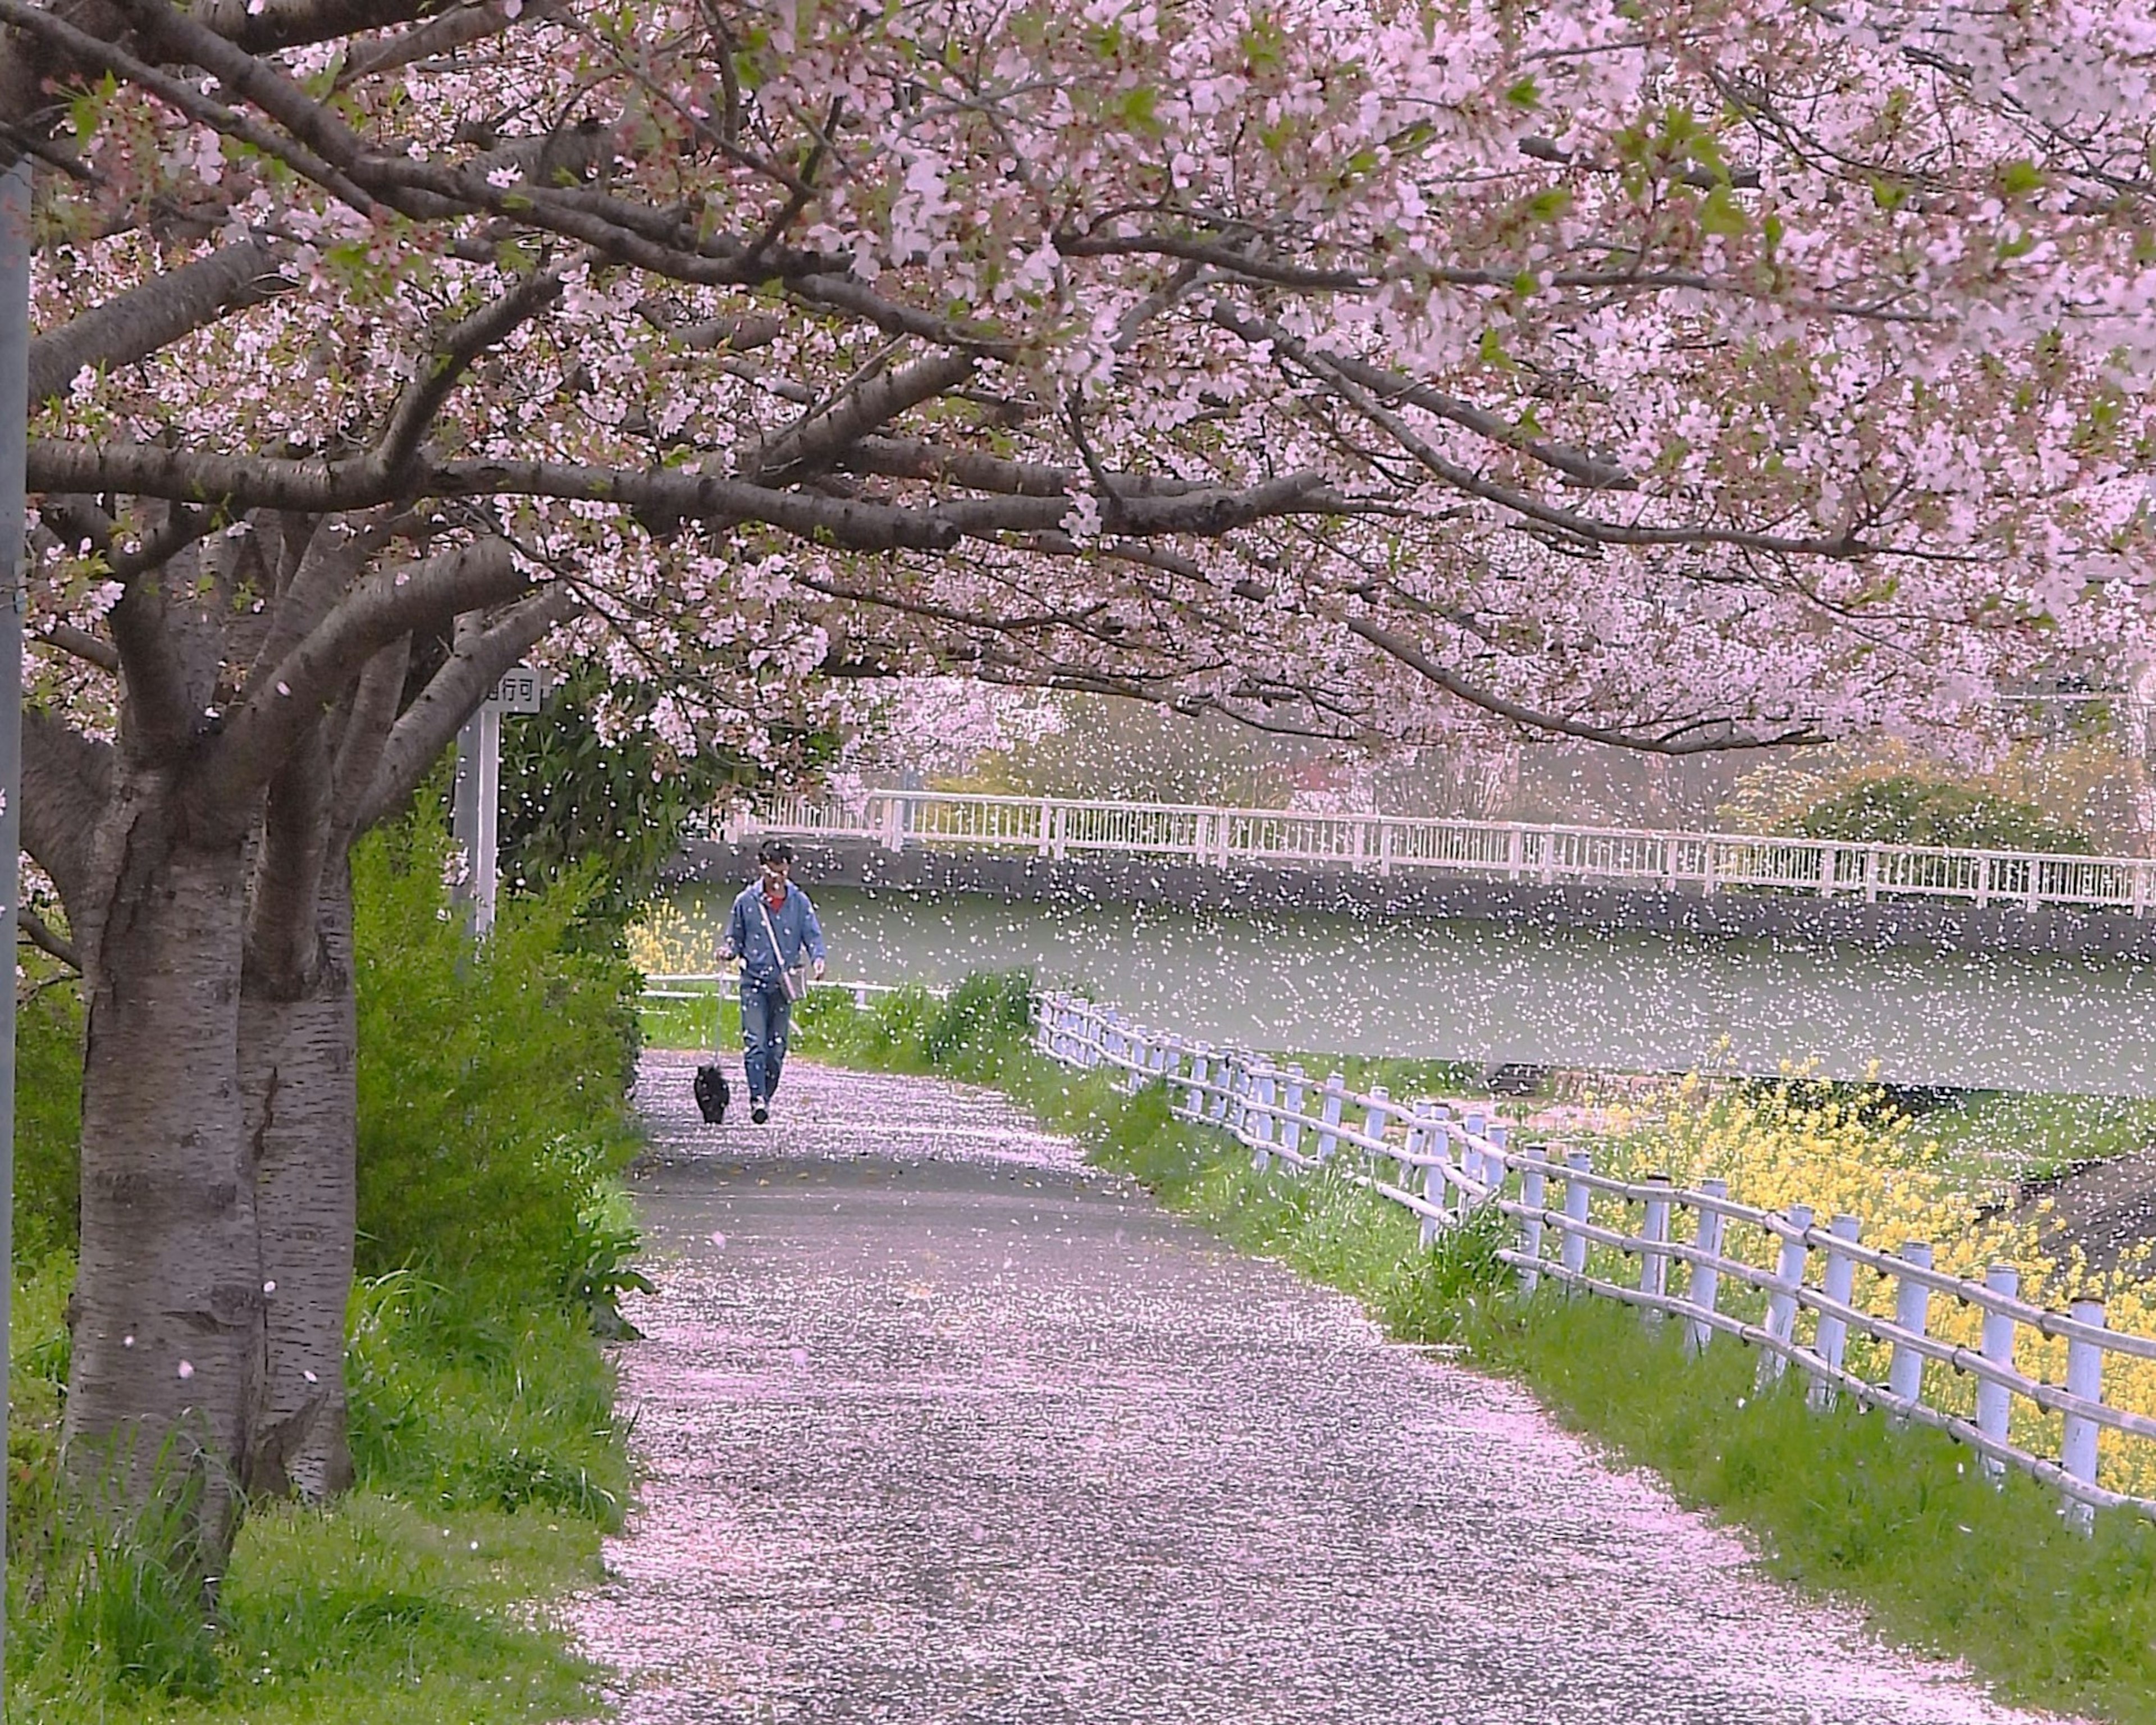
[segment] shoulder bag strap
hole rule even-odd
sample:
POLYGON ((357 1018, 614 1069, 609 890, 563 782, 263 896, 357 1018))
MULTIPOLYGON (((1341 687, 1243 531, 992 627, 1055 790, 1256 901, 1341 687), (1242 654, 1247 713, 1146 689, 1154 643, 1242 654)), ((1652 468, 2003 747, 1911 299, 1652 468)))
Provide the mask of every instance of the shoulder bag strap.
POLYGON ((788 968, 783 959, 767 905, 759 894, 757 906, 772 946, 775 963, 778 967, 783 990, 789 1000, 798 999, 788 968))

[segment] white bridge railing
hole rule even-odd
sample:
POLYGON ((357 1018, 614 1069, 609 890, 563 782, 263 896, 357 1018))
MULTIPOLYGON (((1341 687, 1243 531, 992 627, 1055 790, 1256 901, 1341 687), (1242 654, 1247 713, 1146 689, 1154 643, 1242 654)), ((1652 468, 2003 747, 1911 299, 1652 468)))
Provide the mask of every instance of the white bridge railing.
POLYGON ((2156 1439, 2156 1420, 2103 1402, 2105 1361, 2156 1362, 2156 1338, 2107 1331, 2102 1304, 2081 1301, 2062 1314, 2018 1298, 2019 1271, 1995 1266, 1980 1283, 1933 1270, 1931 1246, 1910 1241, 1889 1253, 1861 1242, 1857 1218, 1837 1215, 1822 1227, 1804 1206, 1772 1213, 1732 1201, 1723 1180, 1682 1189, 1660 1178, 1628 1181, 1595 1173, 1589 1154, 1512 1142, 1507 1127, 1475 1108, 1347 1091, 1338 1073, 1316 1083, 1301 1070, 1144 1029, 1078 996, 1048 992, 1035 1002, 1036 1047, 1065 1065, 1118 1070, 1132 1091, 1162 1083, 1178 1117, 1219 1128, 1252 1150, 1255 1167, 1291 1173, 1326 1166, 1419 1216, 1423 1242, 1488 1209, 1510 1219, 1517 1230, 1499 1255, 1529 1293, 1544 1279, 1640 1307, 1650 1323, 1679 1322, 1689 1352, 1704 1351, 1716 1335, 1734 1336, 1759 1349, 1763 1384, 1800 1371, 1815 1407, 1830 1405, 1839 1394, 1945 1432, 1969 1445, 1994 1478, 2012 1466, 2056 1488, 2071 1518, 2086 1525, 2096 1507, 2128 1507, 2156 1518, 2156 1500, 2100 1483, 2099 1435, 2108 1430, 2137 1480, 2147 1480, 2148 1451, 2123 1449, 2156 1439), (1973 1348, 1932 1332, 1928 1320, 1935 1295, 1965 1303, 1981 1312, 1980 1344, 1973 1348), (2063 1381, 2053 1384, 2016 1367, 2016 1343, 2025 1332, 2065 1341, 2063 1381), (1637 1261, 1637 1279, 1614 1280, 1625 1260, 1637 1261))
POLYGON ((1716 834, 1428 818, 1083 801, 909 790, 875 792, 845 798, 780 798, 732 820, 731 834, 873 839, 896 851, 911 845, 1030 851, 1050 859, 1101 853, 1178 858, 1224 867, 1240 864, 1368 868, 1381 875, 1414 872, 1464 874, 1527 883, 1594 881, 1710 894, 1732 887, 1862 898, 1928 898, 2035 908, 2051 904, 2145 914, 2156 901, 2156 860, 2087 855, 1946 850, 1767 835, 1716 834))

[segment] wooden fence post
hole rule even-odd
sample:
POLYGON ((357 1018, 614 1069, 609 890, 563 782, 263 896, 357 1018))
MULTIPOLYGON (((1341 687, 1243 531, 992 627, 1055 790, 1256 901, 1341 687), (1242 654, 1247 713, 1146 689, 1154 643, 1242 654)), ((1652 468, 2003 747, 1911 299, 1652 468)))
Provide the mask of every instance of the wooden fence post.
MULTIPOLYGON (((1694 1265, 1687 1279, 1686 1301, 1699 1312, 1712 1314, 1716 1309, 1718 1293, 1719 1266, 1726 1217, 1717 1209, 1702 1209, 1694 1245, 1709 1261, 1694 1265)), ((1697 1318, 1688 1320, 1685 1342, 1687 1352, 1696 1357, 1709 1348, 1715 1333, 1712 1325, 1697 1318)), ((1722 1199, 1727 1196, 1727 1180, 1712 1177, 1701 1182, 1701 1191, 1712 1198, 1722 1199)))
MULTIPOLYGON (((1575 1276, 1584 1272, 1588 1241, 1577 1228, 1588 1221, 1591 1190, 1578 1178, 1568 1181, 1563 1213, 1571 1226, 1567 1228, 1560 1246, 1560 1265, 1575 1276)), ((1567 1169, 1575 1174, 1584 1174, 1591 1170, 1591 1156, 1586 1152, 1568 1153, 1565 1159, 1567 1169)), ((1568 1284, 1568 1293, 1578 1293, 1578 1287, 1568 1284)))
POLYGON ((1125 1058, 1129 1062, 1124 1086, 1129 1094, 1136 1094, 1142 1091, 1147 1081, 1150 1053, 1148 1033, 1144 1027, 1133 1024, 1126 1040, 1125 1058))
MULTIPOLYGON (((1848 1307, 1853 1294, 1855 1260, 1830 1244, 1826 1249, 1821 1292, 1826 1300, 1848 1307)), ((1819 1317, 1815 1350, 1825 1365, 1839 1371, 1846 1354, 1847 1321, 1822 1311, 1819 1317)), ((1838 1388, 1830 1378, 1816 1376, 1808 1391, 1808 1401, 1815 1410, 1832 1408, 1837 1401, 1838 1388)), ((1829 1227, 1835 1240, 1855 1242, 1861 1237, 1861 1219, 1852 1214, 1836 1214, 1829 1227)))
MULTIPOLYGON (((1450 1160, 1443 1109, 1430 1099, 1423 1099, 1415 1104, 1415 1123, 1409 1139, 1428 1159, 1422 1171, 1422 1196, 1425 1203, 1434 1207, 1446 1207, 1447 1185, 1444 1164, 1450 1160)), ((1436 1217, 1426 1214, 1420 1218, 1419 1241, 1425 1250, 1436 1240, 1441 1225, 1436 1217)))
MULTIPOLYGON (((2009 1434, 2011 1391, 2005 1385, 1979 1378, 1976 1396, 1976 1423, 1981 1435, 2005 1442, 2009 1434)), ((2011 1369, 2014 1361, 2016 1321, 2011 1314, 1985 1311, 1979 1351, 1987 1362, 2011 1369)), ((1985 1273, 1985 1288, 2009 1298, 2018 1295, 2020 1276, 2016 1267, 1995 1264, 1985 1273)), ((1995 1481, 2004 1479, 2005 1463, 1986 1455, 1979 1460, 1982 1471, 1995 1481)))
MULTIPOLYGON (((1383 1086, 1373 1086, 1368 1093, 1368 1101, 1364 1126, 1364 1135, 1375 1142, 1383 1142, 1390 1111, 1389 1091, 1383 1086)), ((1374 1157, 1375 1152, 1366 1152, 1366 1155, 1374 1157)))
POLYGON ((1509 1126, 1501 1122, 1491 1122, 1484 1134, 1488 1147, 1483 1158, 1488 1200, 1493 1201, 1502 1197, 1508 1173, 1505 1154, 1509 1144, 1509 1126))
MULTIPOLYGON (((1912 1347, 1897 1342, 1890 1357, 1888 1386, 1890 1394, 1912 1403, 1921 1400, 1925 1358, 1912 1347)), ((1905 1275, 1897 1279, 1895 1324, 1915 1337, 1924 1337, 1927 1332, 1930 1289, 1925 1283, 1905 1275)), ((1933 1247, 1927 1242, 1905 1241, 1898 1255, 1917 1269, 1929 1270, 1933 1261, 1933 1247)))
POLYGON ((1543 1166, 1548 1158, 1546 1146, 1534 1145, 1526 1149, 1532 1163, 1522 1170, 1522 1204, 1529 1214, 1522 1218, 1522 1255, 1530 1261, 1520 1268, 1520 1291, 1523 1296, 1532 1296, 1538 1288, 1541 1249, 1544 1223, 1539 1212, 1546 1206, 1547 1178, 1543 1166))
POLYGON ((1341 1122, 1345 1092, 1344 1074, 1334 1070, 1328 1077, 1324 1088, 1321 1118, 1327 1130, 1320 1131, 1317 1146, 1317 1159, 1322 1163, 1331 1158, 1337 1146, 1337 1132, 1328 1128, 1337 1128, 1341 1122))
POLYGON ((1426 1138, 1425 1117, 1428 1102, 1426 1098, 1411 1103, 1404 1117, 1404 1132, 1402 1145, 1393 1153, 1395 1183, 1405 1187, 1412 1176, 1415 1165, 1414 1160, 1423 1154, 1426 1138))
POLYGON ((1265 1172, 1271 1163, 1270 1146, 1273 1136, 1273 1109, 1277 1081, 1270 1068, 1258 1076, 1255 1081, 1255 1106, 1246 1123, 1249 1130, 1261 1141, 1255 1147, 1252 1164, 1255 1172, 1265 1172))
POLYGON ((1215 1122, 1225 1126, 1237 1087, 1240 1084, 1240 1056, 1230 1049, 1221 1052, 1216 1075, 1218 1081, 1210 1111, 1215 1122))
POLYGON ((1206 1103, 1205 1086, 1209 1080, 1211 1045, 1201 1042, 1192 1047, 1189 1076, 1186 1093, 1186 1114, 1193 1118, 1202 1118, 1206 1103))
MULTIPOLYGON (((1791 1205, 1784 1214, 1794 1233, 1782 1240, 1776 1286, 1769 1294, 1764 1328, 1771 1340, 1786 1346, 1793 1343, 1799 1307, 1796 1291, 1802 1283, 1808 1249, 1802 1234, 1812 1225, 1813 1214, 1808 1206, 1791 1205)), ((1769 1346, 1759 1362, 1758 1380, 1762 1387, 1780 1380, 1788 1364, 1784 1354, 1769 1346)))
POLYGON ((1306 1090, 1305 1070, 1300 1064, 1291 1064, 1287 1069, 1284 1104, 1285 1117, 1281 1121, 1279 1136, 1291 1168, 1300 1166, 1302 1127, 1299 1117, 1305 1113, 1306 1090))
MULTIPOLYGON (((1647 1243, 1641 1255, 1640 1288, 1643 1293, 1658 1296, 1666 1295, 1669 1259, 1666 1251, 1656 1249, 1666 1245, 1670 1237, 1671 1200, 1666 1194, 1671 1183, 1668 1174, 1657 1173, 1645 1176, 1645 1184, 1663 1189, 1663 1195, 1650 1197, 1645 1201, 1641 1238, 1647 1243)), ((1664 1313, 1652 1307, 1642 1307, 1642 1318, 1649 1327, 1659 1327, 1664 1313)))
MULTIPOLYGON (((1462 1137, 1457 1163, 1463 1178, 1469 1179, 1478 1179, 1482 1153, 1477 1141, 1484 1137, 1487 1127, 1486 1117, 1478 1110, 1469 1110, 1464 1113, 1460 1123, 1462 1137)), ((1460 1189, 1458 1207, 1463 1216, 1467 1206, 1465 1187, 1460 1189)))
MULTIPOLYGON (((2061 1462, 2068 1476, 2092 1486, 2097 1483, 2100 1426, 2087 1415, 2071 1413, 2064 1415, 2061 1462)), ((2065 1387, 2069 1394, 2091 1403, 2101 1403, 2103 1396, 2103 1350, 2098 1343, 2076 1337, 2069 1337, 2065 1387)), ((2100 1301, 2074 1301, 2070 1314, 2077 1322, 2100 1329, 2106 1325, 2105 1308, 2100 1301)), ((2067 1522, 2085 1532, 2093 1527, 2093 1506, 2076 1500, 2069 1500, 2065 1511, 2067 1522)))

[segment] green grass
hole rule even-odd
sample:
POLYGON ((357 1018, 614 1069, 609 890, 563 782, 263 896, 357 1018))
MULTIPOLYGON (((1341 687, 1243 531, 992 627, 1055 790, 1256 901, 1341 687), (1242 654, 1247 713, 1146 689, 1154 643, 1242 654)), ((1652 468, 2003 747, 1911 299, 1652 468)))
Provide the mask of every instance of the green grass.
POLYGON ((2060 1517, 2055 1494, 2018 1473, 1995 1487, 1982 1480, 1973 1454, 1934 1431, 1903 1428, 1846 1405, 1826 1414, 1809 1409, 1795 1382, 1763 1396, 1754 1387, 1755 1354, 1721 1339, 1697 1362, 1685 1358, 1674 1327, 1650 1332, 1634 1312, 1606 1301, 1546 1295, 1487 1305, 1468 1332, 1477 1360, 1525 1380, 1563 1420, 1660 1473, 1682 1497, 1753 1532, 1768 1568, 1809 1588, 1861 1600, 1883 1637, 1958 1655, 2015 1699, 2129 1725, 2156 1722, 2156 1527, 2124 1512, 2098 1515, 2092 1536, 2076 1532, 2060 1517))
POLYGON ((281 1505, 256 1511, 244 1527, 223 1586, 218 1634, 162 1645, 163 1667, 142 1666, 143 1637, 130 1631, 126 1581, 110 1560, 80 1573, 74 1608, 11 1615, 10 1638, 36 1636, 33 1646, 10 1649, 12 1718, 50 1725, 376 1725, 402 1719, 490 1725, 581 1716, 589 1709, 589 1668, 565 1652, 541 1613, 524 1604, 599 1575, 597 1528, 540 1509, 432 1514, 363 1490, 324 1512, 281 1505))
POLYGON ((1674 1326, 1650 1329, 1630 1307, 1545 1291, 1524 1301, 1496 1255, 1509 1224, 1491 1215, 1423 1248, 1413 1219, 1334 1173, 1289 1178, 1255 1174, 1240 1146, 1173 1118, 1159 1086, 1132 1096, 1101 1075, 1072 1072, 1034 1056, 1008 1016, 1008 983, 973 978, 968 1037, 905 1040, 912 1009, 858 1014, 840 997, 819 1029, 824 1057, 892 1070, 937 1070, 999 1086, 1048 1125, 1079 1138, 1096 1163, 1134 1174, 1168 1207, 1212 1229, 1238 1248, 1276 1259, 1357 1297, 1401 1340, 1454 1345, 1481 1365, 1522 1379, 1563 1422, 1666 1478, 1680 1497, 1747 1531, 1767 1568, 1805 1588, 1859 1602, 1884 1637, 1959 1657, 2014 1700, 2129 1725, 2156 1725, 2156 1527, 2128 1512, 2101 1512, 2087 1536, 2063 1522, 2054 1494, 2018 1474, 1995 1487, 1983 1479, 1970 1453, 1942 1435, 1851 1409, 1815 1414, 1794 1385, 1762 1395, 1754 1386, 1755 1354, 1722 1338, 1698 1362, 1685 1358, 1674 1326))
POLYGON ((590 1672, 530 1605, 598 1579, 601 1531, 618 1526, 630 1482, 606 1363, 572 1312, 485 1312, 404 1276, 364 1284, 355 1300, 351 1367, 353 1447, 362 1486, 325 1510, 267 1503, 250 1511, 211 1617, 167 1560, 168 1530, 155 1516, 121 1527, 61 1513, 56 1491, 59 1389, 66 1373, 66 1261, 54 1260, 17 1288, 12 1338, 8 1671, 14 1719, 63 1725, 173 1721, 192 1725, 375 1725, 401 1717, 481 1725, 562 1718, 588 1711, 590 1672))
POLYGON ((1974 1184, 2055 1173, 2079 1161, 2116 1158, 2156 1142, 2156 1099, 1989 1092, 1917 1117, 1913 1135, 1935 1145, 1943 1165, 1956 1169, 1974 1184))
POLYGON ((62 1487, 59 1443, 70 1346, 64 1310, 74 1277, 81 1017, 66 988, 50 990, 26 1019, 24 1178, 15 1191, 19 1243, 9 1366, 7 1673, 16 1721, 70 1725, 172 1721, 200 1725, 379 1725, 406 1720, 481 1725, 593 1716, 593 1677, 550 1620, 545 1601, 598 1579, 601 1535, 619 1526, 633 1481, 610 1368, 598 1336, 619 1322, 614 1296, 635 1284, 636 1221, 617 1175, 639 1143, 624 1092, 634 1059, 635 980, 624 963, 588 944, 578 919, 592 886, 583 878, 508 905, 486 948, 469 952, 444 897, 439 819, 368 838, 355 863, 362 1279, 348 1310, 347 1377, 357 1490, 323 1509, 255 1502, 213 1599, 185 1560, 184 1484, 147 1512, 117 1521, 62 1487))

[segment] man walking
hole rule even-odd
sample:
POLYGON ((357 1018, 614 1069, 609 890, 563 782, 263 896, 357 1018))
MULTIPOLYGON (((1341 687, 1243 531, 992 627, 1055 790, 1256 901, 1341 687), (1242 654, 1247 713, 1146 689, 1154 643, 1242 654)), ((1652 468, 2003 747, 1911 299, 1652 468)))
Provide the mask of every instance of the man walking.
POLYGON ((808 982, 824 974, 827 954, 824 938, 809 897, 789 880, 792 849, 782 840, 767 838, 758 848, 759 875, 735 900, 717 954, 721 963, 741 960, 740 993, 744 1070, 752 1117, 758 1124, 767 1121, 770 1099, 778 1086, 787 1046, 792 1004, 804 993, 808 982))

